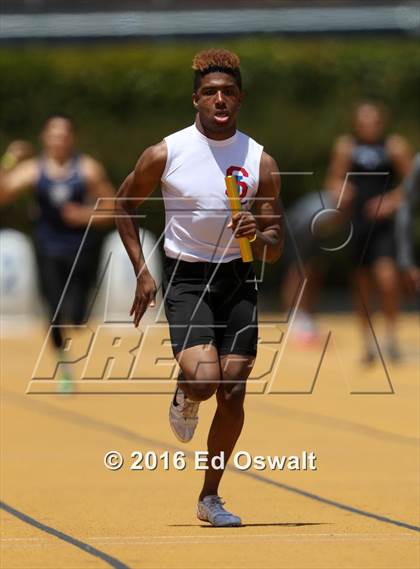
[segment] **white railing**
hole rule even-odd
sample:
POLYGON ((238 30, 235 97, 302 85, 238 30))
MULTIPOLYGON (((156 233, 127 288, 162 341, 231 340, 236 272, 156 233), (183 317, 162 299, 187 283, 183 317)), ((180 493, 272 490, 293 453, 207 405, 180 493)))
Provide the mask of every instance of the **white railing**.
POLYGON ((132 11, 77 13, 5 14, 0 16, 0 40, 39 39, 91 38, 108 37, 148 37, 152 36, 237 34, 248 33, 334 33, 357 32, 402 32, 420 34, 420 7, 418 3, 408 3, 395 6, 362 6, 349 8, 331 7, 224 10, 168 11, 132 11))

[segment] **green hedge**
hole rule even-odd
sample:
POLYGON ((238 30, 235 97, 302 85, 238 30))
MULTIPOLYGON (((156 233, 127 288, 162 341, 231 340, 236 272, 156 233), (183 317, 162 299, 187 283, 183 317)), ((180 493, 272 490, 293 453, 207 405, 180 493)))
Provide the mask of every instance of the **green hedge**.
MULTIPOLYGON (((152 44, 113 44, 115 45, 28 47, 17 49, 3 48, 0 53, 0 146, 4 147, 11 138, 25 136, 35 141, 42 120, 51 110, 61 109, 75 116, 79 124, 81 144, 84 150, 102 158, 115 182, 121 180, 143 148, 171 131, 192 122, 190 65, 193 53, 204 47, 204 43, 152 44)), ((406 134, 415 146, 419 146, 418 99, 420 83, 419 48, 415 42, 396 40, 332 40, 290 41, 274 39, 230 41, 226 45, 241 55, 247 99, 243 107, 240 127, 264 143, 285 170, 315 170, 322 178, 332 139, 347 126, 349 110, 357 99, 369 97, 379 98, 390 106, 393 117, 392 128, 406 134)), ((294 194, 308 189, 302 181, 295 181, 294 194)))
MULTIPOLYGON (((192 122, 191 92, 192 88, 191 59, 196 51, 213 44, 200 42, 138 43, 74 45, 29 45, 17 48, 1 48, 0 56, 0 149, 15 137, 26 137, 35 142, 44 117, 52 111, 61 110, 75 116, 79 127, 80 148, 103 161, 114 183, 118 184, 130 170, 142 149, 169 133, 192 122)), ((283 199, 287 205, 302 193, 321 188, 332 142, 336 135, 348 128, 350 111, 356 101, 366 98, 380 99, 390 107, 392 117, 391 128, 407 136, 415 148, 420 148, 418 101, 420 83, 419 46, 414 40, 382 39, 330 39, 290 40, 271 38, 250 38, 222 43, 238 52, 242 60, 246 96, 241 115, 240 128, 262 142, 284 171, 315 171, 315 176, 283 178, 283 199)), ((19 206, 12 208, 8 220, 22 227, 24 217, 19 206)), ((154 216, 157 225, 162 216, 154 216)))

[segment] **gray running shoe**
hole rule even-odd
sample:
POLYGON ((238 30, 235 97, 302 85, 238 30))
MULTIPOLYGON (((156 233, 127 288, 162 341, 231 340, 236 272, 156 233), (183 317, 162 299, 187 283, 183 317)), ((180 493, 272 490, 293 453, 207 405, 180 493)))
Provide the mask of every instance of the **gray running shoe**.
POLYGON ((197 507, 197 516, 199 520, 208 522, 216 527, 230 527, 241 526, 241 518, 225 510, 223 506, 224 503, 218 495, 209 495, 204 497, 202 501, 199 501, 197 507))

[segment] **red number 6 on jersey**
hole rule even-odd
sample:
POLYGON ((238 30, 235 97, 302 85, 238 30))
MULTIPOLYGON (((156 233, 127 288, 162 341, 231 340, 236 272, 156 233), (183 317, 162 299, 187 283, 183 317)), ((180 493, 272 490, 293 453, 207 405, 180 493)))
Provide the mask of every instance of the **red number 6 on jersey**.
POLYGON ((248 184, 242 179, 248 177, 249 175, 245 168, 236 166, 230 166, 226 172, 226 176, 236 176, 237 182, 239 189, 239 198, 242 199, 246 196, 248 189, 248 184))

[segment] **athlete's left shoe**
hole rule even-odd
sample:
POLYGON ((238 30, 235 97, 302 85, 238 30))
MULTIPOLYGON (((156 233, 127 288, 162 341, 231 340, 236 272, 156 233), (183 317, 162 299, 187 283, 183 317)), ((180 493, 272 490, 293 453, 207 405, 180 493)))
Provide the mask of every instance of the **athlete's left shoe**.
POLYGON ((68 394, 73 393, 74 390, 73 379, 70 373, 66 371, 63 371, 59 377, 58 384, 58 392, 61 394, 68 394))
POLYGON ((199 520, 208 522, 216 527, 234 527, 241 526, 241 518, 227 511, 223 506, 225 502, 217 495, 208 495, 203 498, 203 500, 199 501, 197 507, 197 516, 199 520))
POLYGON ((64 351, 60 349, 58 352, 60 367, 59 365, 60 374, 58 378, 58 382, 57 389, 60 394, 71 394, 74 390, 74 386, 72 373, 71 368, 66 359, 66 355, 64 351))

